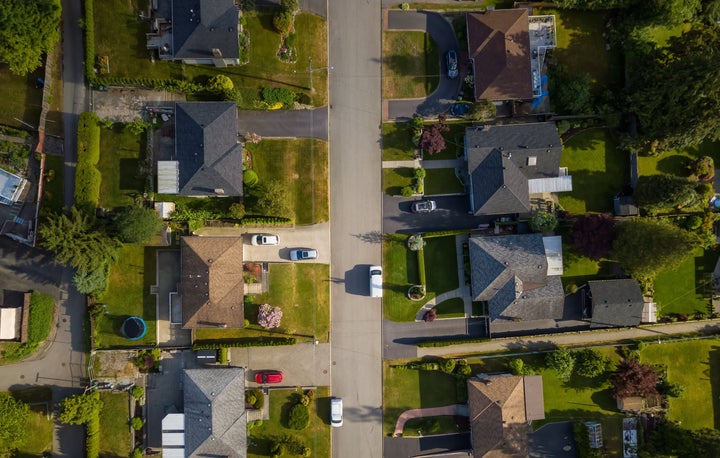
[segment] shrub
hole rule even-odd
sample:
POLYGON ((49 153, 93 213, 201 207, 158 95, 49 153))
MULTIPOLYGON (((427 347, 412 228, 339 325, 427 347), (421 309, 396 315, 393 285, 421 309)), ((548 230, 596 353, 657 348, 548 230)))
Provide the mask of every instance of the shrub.
POLYGON ((143 387, 137 385, 132 388, 131 393, 134 399, 138 400, 139 399, 144 395, 145 391, 143 387))
POLYGON ((286 88, 263 88, 262 93, 263 101, 271 106, 277 103, 281 103, 284 107, 288 107, 292 106, 294 102, 295 94, 290 90, 286 88))
POLYGON ((472 373, 472 367, 466 364, 464 365, 458 365, 457 364, 455 373, 459 376, 464 377, 469 377, 472 373))
POLYGON ((701 156, 691 163, 688 167, 691 174, 691 177, 701 181, 709 181, 713 179, 715 171, 713 158, 708 156, 701 156))
POLYGON ((456 365, 456 361, 453 359, 444 359, 440 364, 440 370, 445 373, 450 374, 454 372, 456 365))
POLYGON ((292 337, 252 337, 254 338, 232 339, 228 339, 216 341, 207 341, 197 342, 193 344, 193 350, 210 349, 217 349, 223 347, 232 347, 234 348, 243 347, 295 345, 298 341, 292 337))
POLYGON ((247 426, 248 432, 256 427, 262 426, 264 422, 261 418, 260 420, 251 421, 247 423, 247 426))
POLYGON ((412 197, 415 192, 414 188, 411 186, 406 186, 401 189, 401 196, 406 197, 412 197))
POLYGON ((262 225, 267 226, 286 226, 292 224, 292 219, 283 217, 244 217, 240 223, 243 226, 258 226, 262 225))
POLYGON ((282 314, 282 310, 278 307, 274 307, 267 304, 262 304, 259 309, 258 318, 258 324, 266 329, 270 329, 279 327, 281 322, 282 314))
POLYGON ((220 347, 218 350, 218 363, 224 365, 228 364, 228 348, 226 347, 220 347))
POLYGON ((418 251, 422 250, 426 243, 423 239, 423 236, 419 234, 414 234, 416 235, 411 235, 408 239, 407 244, 408 248, 412 251, 418 251))
POLYGON ((244 204, 235 202, 237 203, 234 203, 230 205, 229 212, 231 217, 238 220, 242 219, 245 216, 246 212, 244 204))
POLYGON ((249 169, 244 171, 243 172, 243 184, 249 188, 254 188, 259 182, 259 178, 257 174, 254 170, 249 169))
POLYGON ((252 405, 254 405, 256 401, 256 398, 254 394, 252 393, 248 393, 246 396, 246 403, 252 405))
POLYGON ((476 343, 480 343, 489 341, 491 339, 485 338, 449 338, 447 339, 431 339, 419 341, 415 344, 419 347, 425 348, 430 347, 443 347, 447 346, 467 344, 476 343))
POLYGON ((78 149, 78 163, 86 163, 92 165, 97 165, 100 155, 100 129, 98 116, 91 112, 85 112, 80 114, 78 121, 77 145, 78 149))
POLYGON ((542 210, 540 210, 532 214, 529 223, 530 227, 533 232, 548 232, 553 230, 557 227, 558 223, 557 219, 552 213, 542 210))
POLYGON ((136 447, 133 451, 131 456, 133 457, 131 458, 143 458, 145 455, 143 450, 142 447, 136 447))
POLYGON ((524 363, 522 359, 518 358, 515 358, 510 361, 508 365, 512 374, 515 375, 524 375, 524 363))
POLYGON ((309 410, 307 406, 300 403, 293 406, 290 410, 289 414, 288 423, 289 428, 297 430, 303 430, 308 427, 309 423, 309 410))
POLYGON ((404 2, 400 4, 401 10, 406 11, 410 9, 410 6, 408 2, 404 2))
POLYGON ((255 399, 255 401, 251 403, 254 407, 256 409, 262 409, 264 405, 265 397, 264 392, 260 389, 254 389, 248 391, 255 399))
POLYGON ((414 177, 417 179, 424 179, 426 176, 426 170, 423 168, 418 168, 414 169, 414 177))
POLYGON ((133 417, 130 422, 131 427, 135 430, 138 431, 142 430, 144 423, 143 419, 140 417, 133 417))
POLYGON ((301 394, 299 397, 298 402, 306 407, 310 405, 311 400, 309 396, 305 394, 301 394))
POLYGON ((423 321, 428 322, 432 322, 436 319, 437 315, 437 313, 434 308, 431 309, 426 311, 423 315, 423 321))
POLYGON ((697 215, 690 215, 692 216, 688 216, 685 220, 685 228, 691 231, 698 230, 701 226, 703 221, 701 217, 697 215))
POLYGON ((75 186, 75 191, 74 195, 77 205, 82 207, 94 209, 98 204, 100 191, 101 177, 101 173, 92 165, 78 162, 76 169, 75 186))
POLYGON ((147 349, 139 351, 137 356, 134 361, 137 366, 140 370, 146 372, 154 369, 158 367, 161 359, 161 351, 158 347, 153 349, 147 349))
POLYGON ((575 359, 573 354, 565 348, 561 348, 553 352, 547 354, 546 359, 546 365, 550 368, 556 371, 559 380, 565 382, 569 380, 573 372, 575 364, 575 359))
POLYGON ((576 362, 575 369, 576 374, 582 377, 591 378, 597 377, 605 373, 608 364, 608 360, 595 350, 589 349, 585 349, 575 352, 575 358, 576 362))

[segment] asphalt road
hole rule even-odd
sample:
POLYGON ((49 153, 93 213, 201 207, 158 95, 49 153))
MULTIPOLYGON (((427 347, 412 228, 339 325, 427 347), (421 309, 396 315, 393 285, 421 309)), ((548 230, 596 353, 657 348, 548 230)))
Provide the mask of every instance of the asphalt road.
POLYGON ((238 132, 243 133, 250 132, 258 134, 263 137, 315 138, 328 141, 328 107, 323 107, 310 110, 262 111, 238 111, 238 132))
POLYGON ((481 318, 471 319, 440 319, 431 323, 419 322, 394 322, 384 319, 383 326, 383 359, 392 360, 418 357, 419 347, 415 344, 420 340, 436 337, 486 337, 487 331, 485 320, 481 318))
POLYGON ((382 376, 381 353, 381 301, 367 296, 367 265, 381 263, 381 238, 374 235, 380 233, 382 200, 380 192, 381 160, 379 140, 381 117, 380 61, 381 57, 381 0, 334 0, 329 5, 329 63, 334 67, 329 82, 331 113, 329 121, 330 138, 331 234, 331 322, 332 388, 334 396, 342 397, 344 402, 344 427, 332 429, 333 457, 378 458, 382 457, 382 376))
POLYGON ((437 209, 431 213, 419 214, 413 214, 410 210, 411 203, 419 199, 396 197, 383 194, 383 233, 410 233, 457 229, 469 229, 476 228, 481 224, 486 224, 496 219, 499 215, 478 217, 468 213, 470 207, 468 195, 459 196, 431 197, 427 198, 437 202, 437 209))
MULTIPOLYGON (((308 11, 323 17, 327 17, 327 0, 300 0, 300 8, 304 11, 308 11)), ((280 0, 256 0, 256 7, 278 7, 280 4, 280 0)))
POLYGON ((428 11, 412 11, 390 10, 388 14, 388 30, 420 30, 429 33, 438 46, 440 58, 440 77, 438 86, 434 92, 424 99, 389 100, 387 115, 389 119, 410 119, 415 113, 424 116, 431 116, 446 112, 457 95, 461 87, 461 82, 460 78, 448 79, 445 55, 450 50, 457 50, 459 47, 456 36, 451 25, 441 14, 428 11))

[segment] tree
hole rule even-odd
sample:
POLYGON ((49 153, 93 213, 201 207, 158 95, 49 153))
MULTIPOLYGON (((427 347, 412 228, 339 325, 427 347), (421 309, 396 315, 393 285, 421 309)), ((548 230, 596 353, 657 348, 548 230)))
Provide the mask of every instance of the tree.
POLYGON ((142 207, 132 206, 125 209, 115 217, 114 222, 119 238, 122 242, 129 243, 143 243, 149 240, 159 232, 163 225, 163 221, 153 209, 142 207))
POLYGON ((608 362, 607 358, 606 358, 596 351, 591 349, 584 349, 579 351, 575 352, 575 358, 576 362, 575 367, 575 373, 581 377, 594 378, 604 374, 606 370, 608 362))
POLYGON ((431 155, 441 152, 447 147, 442 133, 448 131, 449 127, 443 123, 438 123, 427 127, 423 130, 420 141, 420 147, 422 151, 431 155))
POLYGON ((94 218, 81 212, 73 206, 69 216, 64 214, 52 214, 47 217, 39 229, 40 241, 41 246, 53 252, 59 263, 68 263, 79 271, 90 272, 104 268, 109 263, 117 261, 118 251, 121 244, 116 240, 107 236, 94 218))
POLYGON ((218 74, 209 79, 208 85, 211 89, 222 92, 228 91, 232 91, 234 88, 234 84, 232 80, 228 77, 222 74, 218 74))
POLYGON ((280 326, 282 315, 282 310, 278 307, 274 307, 267 304, 262 304, 259 309, 258 318, 258 324, 266 329, 276 328, 280 326))
POLYGON ((634 199, 637 205, 644 209, 649 213, 652 214, 662 211, 669 211, 676 208, 687 207, 693 206, 699 203, 699 197, 695 190, 695 184, 687 179, 672 175, 662 174, 660 175, 644 175, 639 178, 637 186, 634 193, 634 199))
POLYGON ((573 354, 565 348, 561 348, 553 352, 547 354, 546 359, 546 365, 550 368, 556 371, 559 380, 565 382, 569 380, 573 372, 575 364, 575 359, 573 354))
POLYGON ((288 427, 292 429, 299 430, 303 430, 307 428, 309 424, 309 408, 301 403, 297 403, 291 407, 289 414, 288 421, 288 427))
POLYGON ((652 366, 642 363, 635 359, 623 359, 618 365, 616 372, 610 379, 612 387, 613 395, 618 399, 635 396, 639 396, 644 397, 658 394, 658 374, 652 366))
POLYGON ((3 0, 0 4, 0 60, 7 63, 11 72, 17 75, 25 75, 42 65, 41 56, 52 51, 59 38, 59 30, 61 13, 60 0, 35 0, 31 1, 3 0))
POLYGON ((259 183, 259 178, 256 172, 253 170, 248 169, 243 171, 243 184, 251 189, 256 187, 259 183))
POLYGON ((30 410, 28 404, 15 399, 9 392, 0 393, 0 417, 3 421, 0 421, 0 457, 4 458, 12 456, 14 451, 19 447, 24 444, 27 433, 28 421, 30 410))
POLYGON ((579 253, 591 259, 596 260, 607 257, 612 247, 612 243, 615 237, 615 222, 611 215, 607 214, 589 214, 578 217, 573 227, 572 237, 573 245, 579 253))
POLYGON ((713 179, 715 172, 714 165, 714 161, 712 157, 708 156, 701 156, 691 163, 688 168, 691 174, 691 178, 701 181, 710 181, 713 179))
POLYGON ((284 184, 277 180, 271 180, 265 184, 257 187, 259 194, 256 205, 258 210, 265 216, 290 217, 293 213, 289 205, 288 192, 284 184))
POLYGON ((273 25, 276 31, 280 34, 285 36, 292 31, 294 23, 294 17, 292 13, 284 10, 280 10, 273 18, 273 25))
POLYGON ((586 72, 573 77, 568 74, 560 67, 550 74, 552 85, 550 92, 553 93, 552 102, 556 110, 560 113, 565 113, 581 115, 590 113, 592 109, 591 78, 586 72))
POLYGON ((89 271, 78 270, 73 277, 73 283, 78 291, 83 294, 90 295, 95 295, 106 290, 108 285, 109 265, 106 264, 103 268, 89 271))
POLYGON ((659 383, 658 390, 662 395, 670 397, 678 398, 684 396, 684 386, 678 383, 673 383, 669 382, 665 379, 662 379, 659 383))
POLYGON ((532 214, 529 223, 531 229, 535 232, 549 232, 553 230, 557 227, 558 223, 557 219, 553 213, 543 210, 539 210, 532 214))
POLYGON ((299 0, 281 0, 280 3, 282 10, 289 12, 293 14, 297 13, 300 9, 300 7, 299 0))
POLYGON ((478 101, 474 103, 468 112, 467 116, 470 120, 481 122, 490 120, 495 118, 497 113, 497 109, 495 105, 491 100, 484 99, 478 101))
POLYGON ((99 392, 93 392, 81 395, 74 395, 61 401, 60 406, 60 413, 57 418, 59 422, 67 424, 79 425, 87 422, 101 409, 103 404, 99 396, 99 392))
POLYGON ((230 205, 229 212, 231 217, 238 220, 243 219, 246 213, 245 207, 243 203, 237 203, 237 202, 230 205))
POLYGON ((668 221, 648 218, 636 218, 616 226, 617 237, 613 244, 612 256, 619 261, 625 272, 632 277, 639 280, 649 280, 660 270, 677 267, 690 255, 699 242, 696 235, 678 227, 668 221))

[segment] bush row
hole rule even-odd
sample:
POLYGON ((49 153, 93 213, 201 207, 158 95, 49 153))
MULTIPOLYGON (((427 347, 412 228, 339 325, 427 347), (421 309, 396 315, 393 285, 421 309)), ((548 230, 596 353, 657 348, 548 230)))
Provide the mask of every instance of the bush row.
POLYGON ((450 230, 430 232, 423 233, 423 238, 435 238, 440 237, 457 235, 468 234, 471 232, 466 229, 458 229, 456 230, 450 230))
POLYGON ((224 365, 228 363, 228 348, 226 347, 222 347, 218 348, 218 361, 219 363, 224 365))
POLYGON ((85 11, 84 20, 85 48, 85 60, 84 71, 86 80, 89 81, 94 77, 94 57, 95 53, 94 42, 94 15, 93 10, 94 0, 84 0, 84 7, 85 11))
POLYGON ((240 224, 243 226, 254 226, 259 225, 274 226, 278 226, 291 225, 293 222, 293 220, 289 218, 279 217, 246 217, 241 220, 240 224))
POLYGON ((479 343, 486 342, 490 340, 489 338, 450 338, 446 339, 431 339, 419 341, 416 345, 419 347, 442 347, 456 345, 475 343, 479 343))
POLYGON ((99 200, 101 177, 101 173, 93 165, 85 164, 79 162, 76 168, 75 187, 75 193, 74 193, 76 204, 81 207, 97 207, 99 200))
POLYGON ((94 166, 99 162, 100 154, 100 128, 97 116, 91 112, 85 112, 79 115, 78 126, 78 134, 77 138, 78 144, 78 163, 86 163, 94 166))
POLYGON ((426 285, 426 275, 425 262, 424 251, 425 250, 421 249, 416 252, 417 254, 418 268, 418 272, 420 284, 424 286, 426 285))
POLYGON ((30 134, 27 131, 7 126, 0 126, 0 134, 22 138, 26 139, 30 138, 30 134))
POLYGON ((255 338, 233 339, 214 341, 205 341, 194 343, 193 346, 193 350, 214 349, 219 349, 225 347, 248 347, 271 346, 293 345, 297 343, 296 339, 292 337, 259 337, 255 338))
POLYGON ((100 450, 100 409, 96 407, 90 415, 85 425, 86 429, 86 458, 98 458, 100 450))

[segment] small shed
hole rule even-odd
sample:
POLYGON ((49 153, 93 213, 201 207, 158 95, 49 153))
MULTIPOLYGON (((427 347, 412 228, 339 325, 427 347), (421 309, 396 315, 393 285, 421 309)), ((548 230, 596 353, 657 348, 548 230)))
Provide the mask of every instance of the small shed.
POLYGON ((20 340, 20 333, 22 317, 22 308, 18 307, 2 307, 0 310, 0 340, 20 340))
POLYGON ((614 214, 617 216, 636 216, 639 214, 639 210, 636 204, 635 204, 632 196, 615 196, 613 201, 614 207, 614 214))

